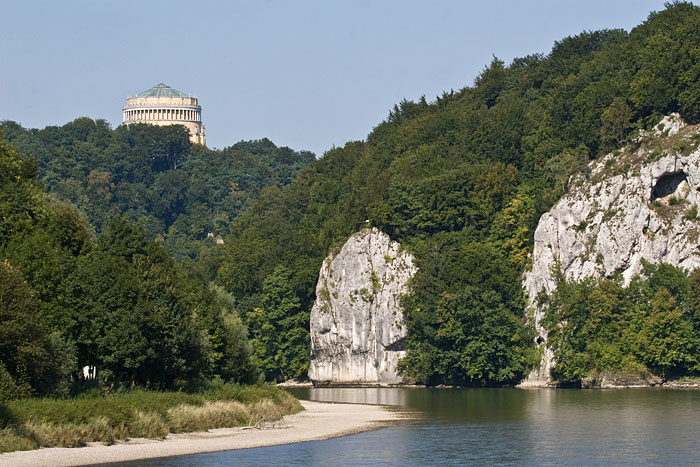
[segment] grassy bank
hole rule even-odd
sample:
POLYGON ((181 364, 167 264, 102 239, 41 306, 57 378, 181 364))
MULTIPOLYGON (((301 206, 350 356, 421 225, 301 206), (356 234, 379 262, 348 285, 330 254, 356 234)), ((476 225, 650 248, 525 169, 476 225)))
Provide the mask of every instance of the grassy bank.
POLYGON ((215 428, 254 425, 263 421, 277 420, 285 415, 303 410, 299 402, 286 392, 275 387, 262 385, 252 386, 226 385, 193 394, 178 392, 132 391, 127 393, 106 395, 88 394, 71 399, 23 399, 0 404, 0 452, 35 449, 41 447, 76 447, 92 441, 110 442, 140 437, 161 438, 170 433, 200 431, 215 428))

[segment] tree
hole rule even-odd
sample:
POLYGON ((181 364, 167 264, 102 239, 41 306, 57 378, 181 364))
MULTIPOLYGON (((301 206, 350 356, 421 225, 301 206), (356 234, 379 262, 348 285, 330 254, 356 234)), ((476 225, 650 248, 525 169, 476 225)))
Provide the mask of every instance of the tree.
POLYGON ((65 343, 58 334, 51 335, 42 324, 39 315, 39 306, 34 293, 16 270, 6 261, 0 261, 0 399, 15 398, 35 395, 40 396, 49 396, 66 395, 68 391, 68 376, 75 368, 75 360, 71 347, 65 343))
POLYGON ((616 97, 610 105, 601 113, 601 141, 607 147, 615 147, 625 142, 628 134, 630 122, 634 114, 632 110, 623 98, 616 97))
POLYGON ((43 195, 36 185, 35 179, 36 171, 36 165, 29 160, 23 159, 8 145, 0 135, 0 247, 5 246, 7 241, 15 235, 32 229, 34 225, 35 219, 40 219, 44 214, 43 195))
POLYGON ((695 359, 693 349, 691 345, 691 324, 683 319, 682 312, 678 309, 676 300, 667 289, 662 288, 655 293, 650 303, 650 313, 644 321, 640 338, 644 350, 641 356, 644 362, 652 368, 662 374, 664 378, 688 366, 695 359))
POLYGON ((261 305, 248 312, 248 322, 252 335, 252 343, 257 364, 264 372, 267 380, 285 379, 304 375, 308 369, 308 361, 310 351, 308 329, 309 313, 303 310, 299 299, 294 292, 289 283, 290 271, 279 265, 265 280, 262 288, 261 305))

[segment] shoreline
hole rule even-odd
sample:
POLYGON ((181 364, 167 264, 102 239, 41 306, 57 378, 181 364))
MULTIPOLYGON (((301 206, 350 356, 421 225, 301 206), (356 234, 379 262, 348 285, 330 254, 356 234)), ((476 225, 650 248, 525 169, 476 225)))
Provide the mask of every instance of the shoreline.
POLYGON ((411 417, 409 413, 384 406, 360 404, 346 404, 300 401, 305 410, 296 414, 286 416, 275 422, 270 422, 258 427, 243 427, 215 429, 204 432, 170 434, 164 439, 132 439, 110 445, 99 443, 89 443, 87 447, 71 448, 46 448, 0 454, 0 465, 56 467, 120 462, 212 452, 289 444, 300 442, 323 440, 377 429, 396 424, 411 417))

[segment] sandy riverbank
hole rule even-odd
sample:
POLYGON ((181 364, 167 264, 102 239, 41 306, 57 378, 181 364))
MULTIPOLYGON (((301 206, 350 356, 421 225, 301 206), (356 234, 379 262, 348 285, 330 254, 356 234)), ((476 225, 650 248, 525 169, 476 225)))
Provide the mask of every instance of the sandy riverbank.
POLYGON ((352 404, 336 404, 301 401, 306 410, 298 414, 288 416, 279 421, 265 425, 260 428, 245 429, 239 428, 211 430, 207 432, 180 434, 172 434, 163 440, 136 439, 108 446, 98 443, 79 448, 47 448, 31 451, 23 451, 0 454, 0 466, 67 466, 114 462, 200 453, 286 444, 305 441, 321 440, 370 430, 394 424, 410 415, 379 406, 352 404))

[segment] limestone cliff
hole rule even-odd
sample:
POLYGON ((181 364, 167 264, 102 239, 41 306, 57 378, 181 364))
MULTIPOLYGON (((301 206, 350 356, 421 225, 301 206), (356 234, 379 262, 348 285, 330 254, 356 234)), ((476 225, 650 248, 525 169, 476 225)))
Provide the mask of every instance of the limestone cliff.
POLYGON ((403 355, 406 331, 399 301, 401 296, 407 292, 407 282, 416 272, 412 255, 404 251, 385 234, 375 228, 364 230, 351 236, 339 252, 328 257, 322 265, 316 290, 317 299, 312 309, 310 318, 311 354, 309 377, 315 385, 390 385, 402 383, 396 369, 398 361, 403 355))
MULTIPOLYGON (((556 286, 553 270, 558 267, 567 279, 578 280, 589 276, 608 277, 620 272, 626 285, 632 277, 641 271, 643 259, 653 263, 663 262, 690 269, 700 267, 700 220, 697 216, 700 203, 700 152, 697 148, 700 141, 699 126, 686 126, 676 114, 663 119, 652 132, 641 136, 634 144, 591 163, 583 173, 571 178, 569 191, 552 209, 541 217, 535 233, 531 270, 525 274, 524 286, 534 310, 535 322, 540 336, 538 342, 546 342, 545 332, 539 325, 542 315, 534 300, 539 292, 551 293, 556 286)), ((550 385, 551 352, 545 352, 541 367, 530 375, 523 385, 550 385)))

